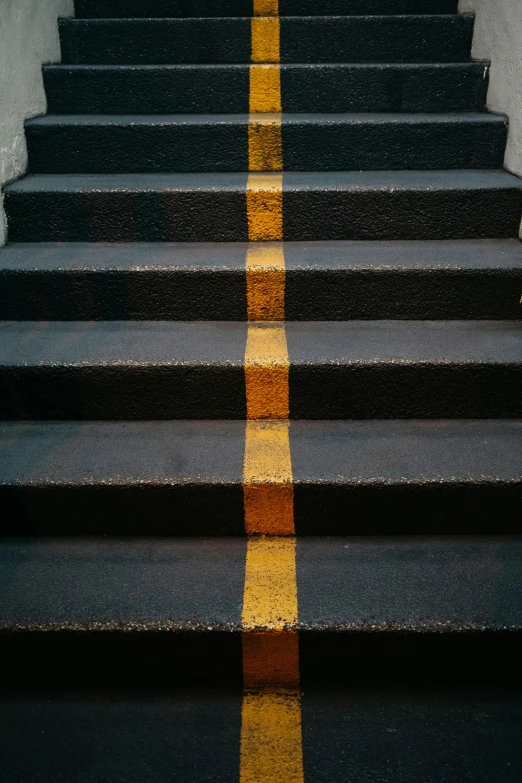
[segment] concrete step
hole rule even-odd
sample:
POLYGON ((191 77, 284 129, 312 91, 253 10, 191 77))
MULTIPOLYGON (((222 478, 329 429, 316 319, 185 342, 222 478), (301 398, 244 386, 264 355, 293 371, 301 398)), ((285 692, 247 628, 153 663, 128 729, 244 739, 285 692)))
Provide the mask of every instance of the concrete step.
MULTIPOLYGON (((3 511, 0 535, 110 535, 243 536, 246 527, 243 500, 243 462, 245 446, 245 422, 237 421, 53 422, 3 422, 0 426, 0 500, 3 511)), ((521 532, 519 508, 522 498, 522 422, 514 420, 291 421, 290 444, 294 492, 294 521, 297 535, 502 534, 521 532)))
MULTIPOLYGON (((283 178, 282 211, 284 239, 290 241, 317 240, 460 239, 516 238, 519 233, 522 204, 522 180, 503 171, 456 170, 437 171, 324 172, 285 172, 283 178)), ((9 223, 9 237, 13 242, 78 241, 245 241, 248 237, 246 194, 248 174, 244 173, 32 175, 12 184, 5 189, 5 206, 9 223)))
MULTIPOLYGON (((253 16, 254 11, 253 0, 75 0, 76 16, 80 18, 179 17, 213 17, 253 16)), ((280 16, 313 15, 320 9, 321 15, 420 14, 448 14, 457 12, 457 0, 322 0, 319 9, 315 0, 279 0, 278 11, 280 16)))
MULTIPOLYGON (((470 59, 474 17, 470 15, 444 15, 341 16, 285 17, 280 18, 280 61, 285 63, 350 62, 464 62, 470 59)), ((251 18, 206 18, 76 19, 60 19, 60 36, 63 62, 67 64, 163 64, 186 63, 250 63, 252 53, 251 18)))
MULTIPOLYGON (((49 115, 26 122, 30 172, 35 173, 116 173, 242 171, 248 170, 249 129, 252 115, 49 115)), ((381 114, 283 114, 281 118, 282 134, 282 166, 285 171, 307 171, 433 169, 501 169, 503 165, 508 124, 504 117, 485 113, 435 114, 381 114)))
MULTIPOLYGON (((11 244, 0 251, 0 320, 247 320, 246 258, 250 245, 246 243, 43 243, 11 244)), ((285 319, 309 321, 367 319, 459 319, 514 320, 521 317, 520 294, 522 290, 522 243, 512 240, 379 241, 283 242, 285 265, 285 319)))
MULTIPOLYGON (((116 321, 102 322, 1 322, 0 326, 0 419, 193 419, 246 418, 245 365, 247 323, 229 322, 116 321)), ((452 418, 522 418, 522 332, 518 321, 347 321, 343 322, 287 322, 285 330, 288 349, 290 415, 293 419, 452 418)), ((273 329, 265 323, 257 328, 273 329)))
MULTIPOLYGON (((130 681, 153 684, 230 683, 242 685, 241 629, 247 543, 244 539, 103 538, 55 539, 1 539, 0 544, 0 622, 4 670, 9 673, 8 684, 55 683, 116 684, 130 681)), ((299 538, 295 555, 299 620, 287 630, 298 630, 302 686, 312 682, 356 682, 359 687, 374 683, 427 679, 431 683, 507 682, 520 683, 520 654, 522 650, 522 613, 520 595, 522 572, 522 537, 299 538)))
MULTIPOLYGON (((231 783, 239 778, 242 697, 238 689, 119 689, 67 690, 57 688, 39 690, 21 689, 0 694, 0 719, 5 727, 0 742, 6 781, 90 783, 105 780, 131 780, 135 783, 170 783, 174 779, 202 783, 231 783), (60 776, 56 767, 56 758, 60 758, 60 776)), ((476 783, 519 783, 522 698, 521 689, 498 687, 455 688, 405 687, 332 687, 308 686, 301 697, 304 779, 313 783, 377 780, 386 782, 416 783, 420 780, 437 780, 442 769, 445 783, 458 783, 467 779, 476 783)))
MULTIPOLYGON (((485 110, 490 65, 484 62, 450 64, 347 64, 281 65, 282 106, 285 112, 472 112, 485 110)), ((140 114, 167 113, 247 113, 249 109, 249 83, 250 65, 116 66, 81 66, 45 65, 43 71, 50 112, 63 114, 80 113, 140 114)))

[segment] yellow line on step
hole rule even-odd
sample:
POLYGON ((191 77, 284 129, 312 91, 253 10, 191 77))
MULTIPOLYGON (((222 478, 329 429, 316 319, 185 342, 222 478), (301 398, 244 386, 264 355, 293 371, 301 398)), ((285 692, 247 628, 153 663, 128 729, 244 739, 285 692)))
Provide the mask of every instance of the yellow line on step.
POLYGON ((243 610, 243 665, 245 690, 242 707, 240 767, 240 783, 304 783, 303 766, 298 644, 298 638, 295 628, 298 618, 295 554, 295 538, 260 537, 250 538, 248 542, 243 610))
POLYGON ((289 415, 289 358, 284 324, 273 322, 250 324, 248 328, 244 363, 247 415, 247 419, 287 419, 289 415))
POLYGON ((278 17, 272 16, 258 16, 251 19, 251 41, 252 45, 251 56, 251 61, 255 63, 280 63, 280 21, 278 17))
POLYGON ((246 569, 242 617, 243 629, 251 631, 280 631, 294 629, 298 619, 295 552, 296 542, 294 537, 269 537, 249 537, 247 544, 246 569))
POLYGON ((248 176, 246 195, 249 241, 281 241, 283 237, 283 195, 282 191, 283 175, 276 173, 253 173, 248 176))
POLYGON ((247 251, 246 264, 247 298, 247 315, 249 321, 283 321, 285 317, 285 294, 286 274, 284 252, 282 243, 263 242, 265 243, 251 243, 247 251))
POLYGON ((247 421, 243 479, 245 522, 246 535, 292 536, 295 532, 293 502, 294 498, 288 421, 247 421))
POLYGON ((283 167, 282 136, 281 113, 254 113, 249 116, 249 171, 281 171, 283 167))
POLYGON ((283 167, 281 117, 282 107, 281 98, 280 57, 280 24, 278 16, 278 0, 259 0, 255 5, 255 16, 251 23, 252 52, 251 61, 257 64, 250 67, 250 83, 249 110, 251 115, 249 126, 249 171, 281 171, 283 167))
POLYGON ((276 693, 266 691, 257 693, 245 693, 243 698, 240 767, 240 783, 304 783, 302 752, 301 708, 299 693, 289 692, 276 693))
POLYGON ((254 16, 279 16, 279 0, 253 0, 253 12, 254 16))
POLYGON ((251 114, 256 113, 280 113, 282 109, 281 86, 280 69, 279 65, 260 64, 250 66, 250 77, 249 110, 251 114))
POLYGON ((298 609, 293 479, 289 431, 289 358, 284 321, 286 275, 283 243, 283 216, 282 175, 283 161, 281 117, 280 44, 278 0, 254 0, 254 18, 252 22, 252 63, 250 75, 249 170, 249 175, 246 195, 249 241, 246 262, 248 328, 245 352, 245 372, 247 415, 243 477, 245 528, 248 537, 242 619, 244 697, 242 708, 240 783, 304 783, 303 766, 299 669, 298 609))

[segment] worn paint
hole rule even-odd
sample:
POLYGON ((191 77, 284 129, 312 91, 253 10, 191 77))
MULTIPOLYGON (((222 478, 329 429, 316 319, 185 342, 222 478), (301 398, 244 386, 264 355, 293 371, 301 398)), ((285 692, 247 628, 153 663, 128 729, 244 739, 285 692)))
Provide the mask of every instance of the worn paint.
POLYGON ((299 694, 291 691, 279 693, 266 691, 258 693, 246 693, 243 700, 241 742, 240 777, 241 783, 300 783, 304 780, 302 752, 301 711, 299 694))
POLYGON ((281 113, 254 113, 250 115, 249 126, 249 171, 281 171, 283 167, 283 158, 281 113))
POLYGON ((247 421, 243 482, 245 518, 245 527, 247 534, 282 535, 291 535, 295 534, 293 502, 294 498, 288 421, 247 421))
POLYGON ((274 632, 252 632, 243 634, 243 670, 244 686, 246 690, 270 689, 274 690, 299 689, 299 641, 297 631, 276 631, 274 632))
POLYGON ((246 392, 247 419, 285 419, 289 417, 289 360, 286 336, 284 325, 272 322, 264 324, 250 324, 248 328, 244 365, 246 392))
POLYGON ((249 321, 283 321, 285 317, 285 291, 286 275, 284 251, 282 243, 252 243, 248 249, 246 259, 247 302, 247 313, 249 321))
POLYGON ((276 173, 253 173, 248 176, 246 195, 249 240, 254 241, 281 241, 283 237, 283 195, 282 191, 283 175, 276 173))
POLYGON ((243 628, 249 631, 256 630, 279 631, 293 628, 297 625, 298 613, 296 575, 296 562, 295 558, 296 542, 294 537, 252 537, 248 539, 242 619, 243 628))
MULTIPOLYGON (((298 621, 293 482, 289 430, 289 358, 284 321, 286 274, 283 241, 283 218, 282 177, 283 161, 280 65, 251 65, 250 75, 249 172, 270 172, 250 174, 247 186, 247 214, 250 245, 246 256, 247 311, 249 323, 245 353, 245 373, 247 412, 243 482, 245 529, 248 537, 242 622, 244 695, 242 711, 240 783, 303 783, 303 765, 300 696, 299 691, 299 640, 295 627, 298 621)), ((277 0, 254 0, 254 13, 265 17, 252 20, 252 62, 257 63, 280 63, 280 31, 277 0)))

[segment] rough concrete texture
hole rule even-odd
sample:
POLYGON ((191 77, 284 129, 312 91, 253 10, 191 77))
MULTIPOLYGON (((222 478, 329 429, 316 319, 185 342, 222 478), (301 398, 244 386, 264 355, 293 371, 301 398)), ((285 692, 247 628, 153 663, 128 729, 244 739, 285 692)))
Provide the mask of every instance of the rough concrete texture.
POLYGON ((522 81, 522 3, 518 0, 460 0, 459 7, 460 12, 475 12, 476 18, 472 55, 474 59, 489 59, 492 63, 488 96, 488 107, 491 111, 506 113, 510 121, 510 129, 505 162, 506 168, 515 173, 522 175, 522 92, 520 88, 522 81))
MULTIPOLYGON (((42 63, 59 61, 60 57, 57 17, 73 15, 73 0, 0 0, 0 187, 24 173, 27 163, 27 155, 23 124, 25 119, 46 112, 46 102, 41 72, 42 63)), ((3 196, 0 194, 0 246, 5 242, 7 234, 6 218, 3 209, 3 196)))

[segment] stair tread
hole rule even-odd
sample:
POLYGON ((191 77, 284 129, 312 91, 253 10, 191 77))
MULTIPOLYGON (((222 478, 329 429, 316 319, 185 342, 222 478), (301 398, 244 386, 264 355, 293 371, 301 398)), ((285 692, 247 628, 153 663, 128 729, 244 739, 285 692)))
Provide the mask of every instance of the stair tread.
MULTIPOLYGON (((374 191, 407 190, 432 191, 438 189, 472 191, 486 189, 522 189, 522 179, 503 170, 451 170, 415 171, 283 172, 283 191, 308 191, 326 189, 346 191, 374 191)), ((40 174, 30 175, 7 186, 6 193, 60 192, 75 193, 86 191, 110 192, 177 191, 212 191, 243 192, 247 185, 248 173, 210 173, 89 174, 40 174)))
MULTIPOLYGON (((4 630, 120 630, 241 631, 241 609, 244 586, 246 541, 238 538, 186 539, 144 537, 139 539, 31 539, 4 539, 0 541, 0 627, 4 630)), ((522 537, 488 537, 303 538, 298 541, 296 559, 300 630, 447 632, 522 630, 521 578, 522 574, 522 537)))
MULTIPOLYGON (((0 366, 11 367, 47 366, 152 365, 211 365, 225 367, 243 367, 248 324, 240 322, 163 321, 47 322, 0 322, 0 366)), ((287 322, 286 326, 289 360, 292 366, 316 364, 321 365, 404 364, 410 363, 437 364, 519 364, 522 360, 522 330, 518 321, 384 321, 287 322)))
MULTIPOLYGON (((422 270, 519 270, 522 275, 522 242, 516 239, 493 240, 459 240, 351 241, 283 242, 286 272, 301 270, 309 272, 328 270, 368 270, 383 271, 387 269, 422 270)), ((249 243, 164 243, 160 242, 106 243, 49 243, 11 243, 0 250, 0 273, 5 272, 96 270, 102 271, 125 270, 212 271, 244 272, 249 243)))
MULTIPOLYGON (((0 695, 0 718, 4 727, 0 740, 6 781, 24 780, 36 783, 74 781, 78 783, 106 780, 132 780, 136 783, 170 783, 172 776, 195 783, 228 783, 238 778, 242 697, 239 689, 186 689, 138 690, 134 688, 81 690, 50 688, 11 690, 0 695)), ((311 783, 346 781, 347 777, 358 781, 391 780, 406 783, 435 779, 443 768, 445 783, 459 783, 464 777, 477 783, 519 783, 522 692, 516 688, 375 687, 361 688, 307 686, 301 698, 305 779, 311 783)))
MULTIPOLYGON (((284 125, 319 124, 361 124, 381 125, 455 123, 504 125, 507 119, 504 115, 482 112, 450 112, 420 113, 406 112, 400 113, 382 112, 292 113, 284 112, 277 116, 284 125)), ((245 113, 235 114, 217 113, 215 114, 86 114, 77 114, 67 115, 51 114, 27 120, 26 127, 84 126, 142 125, 147 126, 158 126, 171 124, 194 125, 205 125, 226 124, 237 125, 250 124, 253 115, 245 113)), ((262 114, 263 119, 273 115, 262 114)))
MULTIPOLYGON (((0 464, 1 486, 70 486, 187 485, 202 486, 206 484, 242 486, 245 423, 241 421, 179 421, 95 422, 0 422, 0 464)), ((296 487, 323 483, 338 486, 441 485, 522 483, 522 468, 519 456, 522 443, 522 422, 518 420, 460 420, 292 421, 290 428, 293 480, 296 487)))
MULTIPOLYGON (((394 15, 281 16, 279 20, 280 42, 278 58, 280 62, 309 62, 350 61, 357 62, 432 61, 467 62, 470 58, 473 19, 470 15, 442 14, 404 14, 394 15)), ((60 34, 63 61, 74 63, 122 63, 227 62, 248 63, 251 59, 251 15, 240 17, 223 17, 209 16, 168 18, 162 17, 134 18, 60 19, 60 34)))
MULTIPOLYGON (((223 70, 242 71, 249 71, 252 63, 185 63, 139 64, 119 63, 115 64, 95 63, 50 63, 43 66, 44 73, 69 72, 75 73, 96 72, 133 72, 196 71, 210 72, 223 70)), ((482 72, 490 67, 490 60, 479 59, 467 62, 446 62, 412 63, 393 62, 385 63, 372 62, 368 63, 335 62, 313 63, 302 62, 280 63, 280 71, 302 69, 309 71, 320 71, 324 69, 345 69, 367 71, 377 70, 382 71, 398 70, 403 71, 415 70, 423 72, 427 69, 439 71, 454 71, 458 74, 463 71, 482 72)))
MULTIPOLYGON (((76 18, 110 18, 147 17, 153 15, 159 15, 168 18, 209 15, 251 15, 253 11, 253 0, 205 0, 198 2, 193 0, 135 0, 76 0, 76 18)), ((322 14, 353 13, 375 14, 410 13, 457 13, 457 0, 322 0, 321 9, 322 14)), ((278 11, 281 16, 295 13, 308 14, 317 11, 317 4, 311 0, 302 0, 298 3, 294 0, 280 0, 278 11)))

